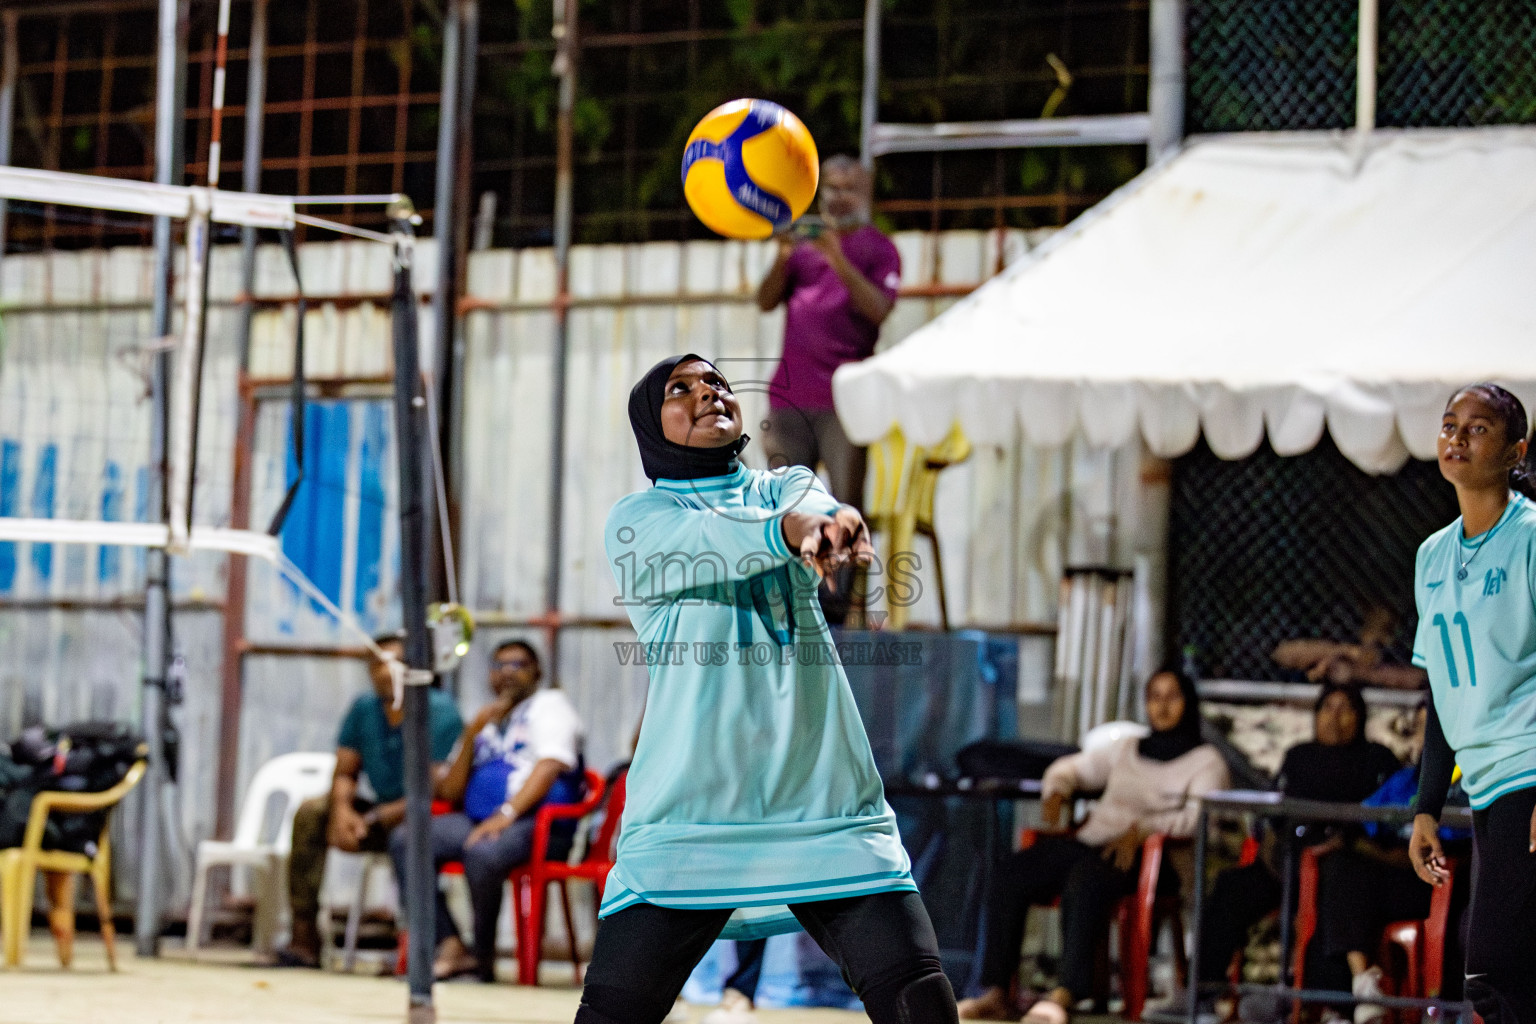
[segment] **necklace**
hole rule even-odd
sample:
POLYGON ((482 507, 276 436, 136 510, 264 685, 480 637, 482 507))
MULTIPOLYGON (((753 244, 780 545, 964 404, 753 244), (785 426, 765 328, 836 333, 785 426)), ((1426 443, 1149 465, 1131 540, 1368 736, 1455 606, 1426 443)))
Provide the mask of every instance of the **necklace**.
MULTIPOLYGON (((1457 581, 1464 581, 1468 576, 1468 567, 1480 551, 1482 547, 1504 521, 1504 513, 1501 513, 1500 517, 1493 527, 1485 531, 1472 553, 1464 560, 1460 560, 1456 575, 1457 581)), ((1513 505, 1513 500, 1508 504, 1513 505)))
POLYGON ((1483 545, 1496 527, 1485 533, 1469 557, 1460 561, 1459 567, 1456 573, 1456 577, 1458 581, 1464 581, 1469 575, 1467 567, 1475 558, 1483 545))

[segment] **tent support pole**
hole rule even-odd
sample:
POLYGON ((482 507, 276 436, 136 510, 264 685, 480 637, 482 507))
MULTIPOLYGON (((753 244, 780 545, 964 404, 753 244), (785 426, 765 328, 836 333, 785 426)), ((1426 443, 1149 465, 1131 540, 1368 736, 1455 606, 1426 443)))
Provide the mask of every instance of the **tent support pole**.
POLYGON ((1177 152, 1184 133, 1185 43, 1185 0, 1151 0, 1149 56, 1150 54, 1148 164, 1156 164, 1177 152))
POLYGON ((1356 116, 1355 129, 1363 137, 1368 136, 1375 128, 1376 112, 1378 37, 1378 0, 1359 0, 1358 31, 1356 116))

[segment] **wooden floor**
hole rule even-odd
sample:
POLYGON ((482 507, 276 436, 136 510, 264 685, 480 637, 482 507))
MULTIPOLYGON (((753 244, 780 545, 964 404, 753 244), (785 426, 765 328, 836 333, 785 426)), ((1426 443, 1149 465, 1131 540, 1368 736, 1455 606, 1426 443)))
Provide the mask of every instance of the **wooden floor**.
MULTIPOLYGON (((103 949, 93 936, 81 936, 71 971, 58 969, 51 942, 38 930, 29 946, 26 968, 0 971, 0 1024, 344 1024, 385 1024, 406 1021, 405 984, 395 979, 299 970, 278 970, 244 966, 226 954, 213 953, 213 962, 187 962, 170 943, 162 959, 135 960, 130 936, 119 942, 121 969, 115 974, 107 971, 103 949)), ((569 1024, 574 1018, 579 993, 570 985, 569 964, 553 965, 551 985, 535 988, 455 982, 435 987, 435 1002, 439 1024, 569 1024)), ((761 1024, 856 1024, 864 1015, 831 1009, 760 1011, 761 1024)), ((696 1006, 690 1019, 696 1024, 710 1008, 696 1006)))

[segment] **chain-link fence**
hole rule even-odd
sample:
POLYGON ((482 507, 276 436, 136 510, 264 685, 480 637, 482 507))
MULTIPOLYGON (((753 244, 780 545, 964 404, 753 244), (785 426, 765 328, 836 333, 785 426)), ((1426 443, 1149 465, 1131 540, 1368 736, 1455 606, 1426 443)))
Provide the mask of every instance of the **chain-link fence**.
POLYGON ((1402 127, 1439 126, 1472 126, 1536 122, 1536 5, 1529 0, 1391 0, 1382 9, 1377 123, 1383 126, 1402 127))
MULTIPOLYGON (((1358 17, 1357 0, 1188 0, 1186 129, 1190 133, 1345 128, 1354 124, 1358 17)), ((1383 127, 1459 127, 1536 122, 1536 5, 1527 0, 1381 0, 1379 19, 1377 125, 1383 127)))
POLYGON ((1220 461, 1204 443, 1174 462, 1170 540, 1170 651, 1192 646, 1203 676, 1259 680, 1300 679, 1275 664, 1269 655, 1282 640, 1304 638, 1357 642, 1368 616, 1389 615, 1392 640, 1384 650, 1387 662, 1408 664, 1416 618, 1412 584, 1416 549, 1423 539, 1458 515, 1453 489, 1441 478, 1436 463, 1411 460, 1394 476, 1372 477, 1351 464, 1326 436, 1311 453, 1281 458, 1266 445, 1246 460, 1220 461))
POLYGON ((1192 0, 1188 3, 1186 130, 1190 133, 1262 130, 1342 128, 1354 123, 1358 4, 1353 0, 1192 0))

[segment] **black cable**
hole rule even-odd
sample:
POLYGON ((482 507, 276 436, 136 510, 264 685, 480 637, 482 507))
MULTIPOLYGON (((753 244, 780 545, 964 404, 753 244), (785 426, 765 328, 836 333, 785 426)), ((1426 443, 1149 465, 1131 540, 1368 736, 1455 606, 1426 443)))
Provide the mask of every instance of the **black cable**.
POLYGON ((304 329, 307 310, 307 301, 301 277, 296 247, 292 231, 282 231, 280 235, 294 278, 297 297, 297 324, 295 333, 294 360, 291 394, 291 426, 294 456, 297 472, 267 531, 269 535, 276 536, 281 530, 297 494, 300 484, 305 480, 305 426, 306 394, 304 329))

